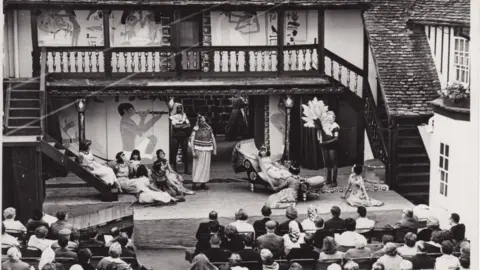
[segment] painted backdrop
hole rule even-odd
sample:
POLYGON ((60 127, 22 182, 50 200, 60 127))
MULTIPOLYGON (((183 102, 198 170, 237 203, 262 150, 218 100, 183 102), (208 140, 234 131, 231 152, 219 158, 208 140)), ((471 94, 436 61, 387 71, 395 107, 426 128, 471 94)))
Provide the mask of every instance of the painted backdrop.
MULTIPOLYGON (((142 124, 139 114, 126 114, 122 117, 119 113, 119 107, 128 109, 132 112, 131 108, 136 111, 169 111, 164 101, 140 100, 129 101, 128 98, 122 98, 117 102, 112 98, 100 98, 104 103, 91 100, 87 101, 86 116, 86 138, 92 140, 92 147, 94 154, 103 158, 114 159, 117 152, 124 150, 129 158, 132 149, 136 149, 140 150, 143 163, 151 163, 154 158, 156 149, 163 149, 168 157, 169 149, 169 126, 168 115, 164 114, 156 120, 151 114, 146 115, 144 122, 142 124)), ((78 142, 78 113, 73 105, 59 112, 59 118, 64 142, 72 141, 72 143, 78 142)), ((59 105, 63 106, 72 102, 72 100, 59 100, 59 105)))

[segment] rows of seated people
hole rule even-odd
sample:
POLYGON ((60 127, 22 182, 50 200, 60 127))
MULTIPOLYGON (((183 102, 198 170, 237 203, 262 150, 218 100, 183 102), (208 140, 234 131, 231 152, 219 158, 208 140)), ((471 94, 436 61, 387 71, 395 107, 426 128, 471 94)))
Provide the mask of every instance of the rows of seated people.
POLYGON ((134 249, 128 234, 117 228, 112 228, 109 235, 100 235, 95 227, 81 232, 68 222, 68 214, 64 211, 60 211, 56 214, 57 218, 54 222, 39 210, 35 210, 32 218, 24 225, 15 219, 16 211, 12 208, 7 208, 4 212, 4 220, 2 224, 2 270, 24 270, 29 269, 52 270, 77 270, 112 269, 123 270, 146 269, 138 263, 134 249))
POLYGON ((359 216, 356 220, 352 218, 342 219, 340 208, 335 206, 331 209, 331 219, 324 221, 319 215, 308 213, 308 218, 300 223, 298 219, 298 211, 293 207, 286 208, 286 221, 280 223, 270 219, 271 209, 265 205, 261 211, 264 218, 249 224, 247 211, 240 209, 235 213, 235 222, 224 226, 220 225, 216 211, 209 212, 209 221, 200 224, 196 234, 197 241, 195 253, 186 258, 192 261, 192 269, 198 269, 195 265, 210 264, 215 267, 225 270, 258 269, 301 269, 302 265, 307 269, 357 269, 382 269, 393 270, 424 269, 448 270, 455 269, 469 269, 470 261, 470 243, 465 238, 465 227, 460 221, 458 214, 451 214, 451 227, 448 231, 440 229, 438 218, 431 217, 425 222, 420 222, 411 209, 404 209, 396 225, 379 228, 375 227, 375 221, 368 219, 366 207, 358 207, 357 212, 359 216))

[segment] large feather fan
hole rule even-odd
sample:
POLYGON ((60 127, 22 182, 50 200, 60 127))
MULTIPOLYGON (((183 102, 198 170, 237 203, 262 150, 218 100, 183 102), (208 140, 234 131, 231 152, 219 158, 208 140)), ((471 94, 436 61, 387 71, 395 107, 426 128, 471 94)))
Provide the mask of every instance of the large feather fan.
MULTIPOLYGON (((327 121, 328 106, 324 104, 323 100, 319 100, 315 97, 314 99, 308 102, 308 106, 304 104, 302 105, 303 111, 304 116, 301 118, 305 121, 304 126, 307 127, 314 128, 316 127, 314 123, 315 119, 319 119, 322 124, 323 129, 328 134, 329 129, 327 127, 331 126, 327 121)), ((321 138, 318 139, 321 141, 321 138)))

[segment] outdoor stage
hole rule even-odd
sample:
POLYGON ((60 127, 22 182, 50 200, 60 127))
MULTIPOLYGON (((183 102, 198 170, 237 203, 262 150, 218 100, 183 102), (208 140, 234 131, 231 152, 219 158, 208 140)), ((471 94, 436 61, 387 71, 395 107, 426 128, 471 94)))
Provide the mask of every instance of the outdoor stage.
MULTIPOLYGON (((198 191, 196 195, 186 196, 186 201, 173 206, 162 206, 150 207, 138 206, 134 207, 134 241, 137 248, 142 249, 171 248, 181 248, 192 247, 196 244, 195 234, 199 223, 207 221, 209 212, 213 210, 218 211, 220 224, 226 225, 233 221, 235 211, 240 208, 245 209, 249 215, 249 222, 262 218, 260 210, 267 198, 273 192, 259 185, 255 193, 250 192, 249 184, 245 182, 232 182, 228 183, 214 183, 209 185, 210 191, 198 191)), ((394 224, 400 217, 402 208, 413 207, 411 203, 393 191, 370 191, 370 197, 385 202, 385 206, 368 208, 368 217, 377 221, 376 226, 382 227, 388 224, 394 224)), ((313 193, 306 202, 299 202, 296 206, 299 212, 299 220, 305 219, 307 207, 311 204, 317 205, 319 211, 325 220, 330 218, 330 208, 335 205, 339 206, 342 210, 342 217, 357 217, 356 208, 347 205, 345 201, 340 198, 342 194, 338 190, 332 193, 326 192, 317 197, 313 193)), ((272 216, 273 220, 281 221, 285 220, 285 209, 274 209, 272 216)), ((345 175, 341 182, 340 186, 345 183, 345 175)))

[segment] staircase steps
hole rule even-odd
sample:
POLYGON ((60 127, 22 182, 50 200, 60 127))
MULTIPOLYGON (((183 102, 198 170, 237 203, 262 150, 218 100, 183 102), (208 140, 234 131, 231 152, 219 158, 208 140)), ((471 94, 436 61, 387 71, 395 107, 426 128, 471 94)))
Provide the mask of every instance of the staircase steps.
POLYGON ((41 99, 40 85, 39 81, 31 80, 29 81, 14 81, 5 83, 7 93, 6 104, 5 106, 7 111, 5 112, 6 116, 6 135, 10 136, 21 135, 42 135, 41 120, 41 116, 40 97, 41 99))

